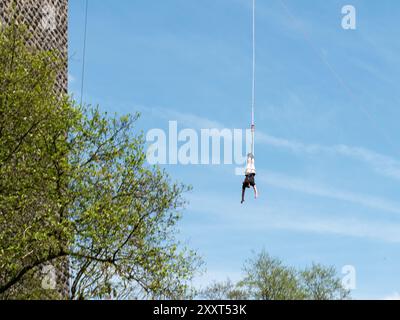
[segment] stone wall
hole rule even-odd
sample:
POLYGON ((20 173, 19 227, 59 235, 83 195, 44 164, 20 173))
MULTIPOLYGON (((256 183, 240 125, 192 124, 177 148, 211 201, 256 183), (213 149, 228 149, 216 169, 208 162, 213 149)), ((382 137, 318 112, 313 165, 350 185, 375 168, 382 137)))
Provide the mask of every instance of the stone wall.
POLYGON ((6 24, 14 17, 18 23, 24 23, 29 29, 32 35, 30 44, 40 49, 47 50, 53 50, 58 52, 64 64, 64 70, 59 74, 58 81, 58 85, 63 91, 67 92, 68 84, 67 70, 68 40, 68 0, 0 0, 0 21, 6 24))
MULTIPOLYGON (((52 50, 57 52, 64 66, 57 76, 57 88, 62 92, 67 92, 68 88, 68 0, 0 0, 0 21, 4 26, 12 20, 26 25, 32 35, 28 44, 42 50, 52 50)), ((69 293, 69 267, 68 260, 64 259, 60 259, 52 264, 56 267, 48 270, 56 269, 56 288, 63 297, 67 298, 69 293)))

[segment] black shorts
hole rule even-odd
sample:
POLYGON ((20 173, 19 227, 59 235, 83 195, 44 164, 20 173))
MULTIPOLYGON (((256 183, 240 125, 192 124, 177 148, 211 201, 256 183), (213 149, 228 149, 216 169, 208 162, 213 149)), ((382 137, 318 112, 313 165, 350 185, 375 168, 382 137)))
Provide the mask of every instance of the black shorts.
POLYGON ((248 176, 247 174, 243 183, 243 189, 245 188, 249 188, 250 186, 254 187, 255 185, 255 178, 254 180, 255 174, 249 174, 248 176))

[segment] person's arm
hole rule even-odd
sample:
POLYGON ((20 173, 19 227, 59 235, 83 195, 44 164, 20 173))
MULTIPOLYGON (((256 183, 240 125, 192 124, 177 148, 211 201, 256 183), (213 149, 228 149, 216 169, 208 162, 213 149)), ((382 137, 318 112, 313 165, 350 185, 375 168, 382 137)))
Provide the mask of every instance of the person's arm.
POLYGON ((245 195, 245 187, 242 187, 242 198, 241 202, 242 204, 245 200, 244 201, 245 195))
POLYGON ((258 194, 258 193, 256 185, 254 185, 253 189, 254 187, 254 191, 255 197, 257 200, 258 194))

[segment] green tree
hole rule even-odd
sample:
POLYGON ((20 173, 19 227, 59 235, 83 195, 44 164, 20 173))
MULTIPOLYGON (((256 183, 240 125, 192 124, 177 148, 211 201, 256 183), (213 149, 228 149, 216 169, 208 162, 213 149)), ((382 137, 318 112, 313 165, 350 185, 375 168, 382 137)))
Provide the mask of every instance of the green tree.
POLYGON ((318 264, 314 264, 310 267, 303 270, 297 270, 291 267, 285 266, 281 260, 271 256, 263 250, 252 258, 245 262, 243 270, 244 274, 243 279, 236 284, 228 280, 224 282, 214 282, 211 285, 200 291, 200 298, 215 300, 245 299, 264 300, 337 300, 350 299, 350 292, 344 288, 338 275, 333 267, 326 267, 318 264))
POLYGON ((67 261, 71 272, 71 299, 106 298, 181 298, 189 295, 189 281, 201 263, 196 253, 182 246, 176 238, 176 224, 185 205, 182 195, 189 190, 187 186, 173 182, 166 172, 146 165, 143 134, 134 133, 138 115, 118 117, 101 113, 98 108, 77 106, 70 98, 59 93, 54 86, 60 63, 53 52, 41 52, 26 46, 26 33, 14 24, 0 31, 0 268, 0 297, 31 299, 47 297, 60 298, 56 293, 42 289, 40 271, 45 264, 57 265, 61 261, 67 261))
POLYGON ((342 300, 350 298, 350 292, 343 287, 341 280, 337 275, 335 268, 331 267, 326 267, 319 264, 312 264, 311 268, 307 268, 299 272, 299 278, 302 290, 304 293, 306 299, 313 300, 342 300))
POLYGON ((227 281, 221 282, 214 282, 208 286, 204 289, 200 290, 199 295, 200 299, 213 300, 247 300, 249 295, 236 284, 229 279, 225 280, 227 281))
POLYGON ((0 293, 7 298, 16 295, 20 298, 39 298, 43 296, 58 297, 52 292, 42 290, 39 278, 33 276, 41 272, 38 268, 41 264, 57 258, 60 239, 67 236, 63 230, 69 226, 68 221, 58 219, 56 214, 62 199, 54 201, 55 194, 60 191, 63 181, 58 180, 53 161, 57 160, 59 166, 65 166, 66 156, 61 153, 66 150, 66 139, 61 133, 75 116, 68 106, 68 100, 53 93, 54 79, 58 61, 51 52, 33 52, 31 48, 25 48, 26 34, 20 27, 14 25, 0 31, 0 202, 0 293))
POLYGON ((303 292, 299 289, 300 285, 297 277, 295 269, 285 266, 280 259, 272 257, 263 250, 245 263, 244 270, 245 275, 243 279, 240 283, 241 287, 245 288, 252 299, 261 300, 294 300, 303 298, 303 292))

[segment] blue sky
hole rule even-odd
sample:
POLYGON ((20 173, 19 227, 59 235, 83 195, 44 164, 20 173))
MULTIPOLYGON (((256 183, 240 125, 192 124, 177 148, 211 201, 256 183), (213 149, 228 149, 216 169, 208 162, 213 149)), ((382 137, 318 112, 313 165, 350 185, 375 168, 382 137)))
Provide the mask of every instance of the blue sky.
MULTIPOLYGON (((239 279, 244 260, 263 248, 292 266, 304 267, 314 262, 336 266, 339 272, 344 265, 353 265, 356 269, 356 289, 351 294, 356 298, 392 298, 400 296, 400 279, 397 275, 400 267, 400 159, 400 132, 398 128, 400 92, 399 22, 400 2, 392 0, 378 1, 259 0, 257 4, 257 58, 256 149, 257 183, 261 197, 255 201, 248 193, 245 205, 240 205, 241 177, 234 175, 234 165, 166 165, 166 169, 174 178, 193 186, 193 191, 186 196, 190 202, 180 223, 181 239, 201 254, 206 262, 207 272, 195 280, 196 284, 204 284, 212 280, 239 279), (344 30, 341 26, 341 7, 348 3, 357 9, 357 30, 344 30)), ((251 0, 173 0, 159 1, 103 0, 89 2, 89 11, 84 101, 118 113, 142 112, 138 128, 146 132, 154 127, 168 131, 168 120, 177 120, 179 128, 245 128, 249 126, 251 90, 251 0)), ((79 100, 80 94, 84 18, 84 0, 69 0, 69 91, 79 100)))

